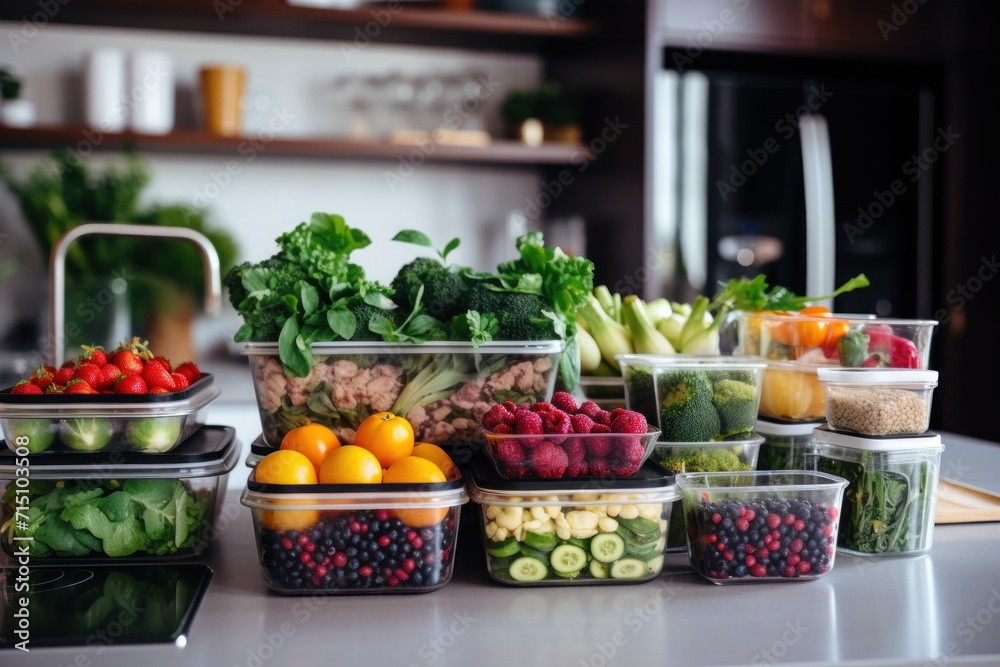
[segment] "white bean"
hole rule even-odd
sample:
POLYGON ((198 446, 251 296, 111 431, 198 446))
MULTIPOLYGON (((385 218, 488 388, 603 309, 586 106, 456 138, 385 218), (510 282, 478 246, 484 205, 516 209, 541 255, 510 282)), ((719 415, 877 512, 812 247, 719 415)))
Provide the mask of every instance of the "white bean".
POLYGON ((533 520, 524 523, 523 526, 526 530, 537 531, 541 526, 543 522, 539 520, 533 520))
POLYGON ((656 505, 649 504, 644 504, 639 506, 639 516, 646 519, 655 520, 659 518, 660 512, 656 505))
POLYGON ((634 505, 623 505, 619 514, 620 517, 626 519, 633 519, 639 517, 639 512, 638 508, 634 505))
POLYGON ((557 506, 548 506, 544 508, 544 509, 548 516, 554 519, 559 516, 562 512, 561 507, 557 506))
POLYGON ((571 536, 578 539, 588 539, 593 537, 598 534, 598 531, 595 529, 586 530, 588 529, 571 529, 571 536))
POLYGON ((498 529, 497 525, 491 521, 485 525, 485 531, 486 535, 489 539, 493 539, 498 529))
POLYGON ((566 517, 568 523, 571 529, 584 530, 593 530, 597 528, 599 520, 598 515, 592 512, 584 510, 585 511, 577 511, 569 512, 566 517))
POLYGON ((601 532, 615 532, 618 527, 618 523, 615 519, 608 517, 602 517, 599 521, 598 527, 601 532))
POLYGON ((561 540, 568 540, 572 535, 570 529, 567 527, 558 527, 556 530, 556 536, 561 540))
POLYGON ((488 506, 485 508, 485 512, 487 519, 492 520, 496 518, 501 512, 502 508, 498 506, 488 506))
POLYGON ((548 515, 543 507, 535 506, 530 509, 530 513, 533 518, 538 520, 542 520, 547 519, 548 515))
POLYGON ((493 539, 497 541, 502 541, 506 539, 509 535, 509 530, 503 527, 498 527, 493 539))
POLYGON ((524 540, 525 525, 523 524, 516 528, 513 532, 515 539, 520 542, 524 540))
POLYGON ((619 515, 623 505, 616 504, 612 504, 607 506, 607 515, 610 517, 615 517, 619 515))

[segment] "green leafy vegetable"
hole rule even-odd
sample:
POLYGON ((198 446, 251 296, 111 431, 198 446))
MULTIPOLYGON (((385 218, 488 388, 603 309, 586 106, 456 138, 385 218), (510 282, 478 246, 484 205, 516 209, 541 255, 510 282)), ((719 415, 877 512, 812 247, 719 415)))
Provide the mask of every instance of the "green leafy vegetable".
POLYGON ((737 310, 752 311, 799 311, 810 303, 833 298, 847 292, 869 286, 870 282, 863 273, 849 280, 831 294, 822 296, 804 297, 797 296, 785 287, 775 285, 769 288, 765 275, 761 274, 751 279, 744 277, 735 278, 724 284, 712 302, 711 309, 715 310, 725 305, 737 310))

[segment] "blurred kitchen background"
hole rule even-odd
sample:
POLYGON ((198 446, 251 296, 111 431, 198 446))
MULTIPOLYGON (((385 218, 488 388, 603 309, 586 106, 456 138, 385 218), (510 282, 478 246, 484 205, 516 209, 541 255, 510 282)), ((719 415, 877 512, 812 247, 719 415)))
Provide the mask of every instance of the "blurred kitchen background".
MULTIPOLYGON (((184 226, 207 233, 225 266, 272 255, 274 237, 316 211, 337 212, 376 241, 356 256, 373 278, 387 280, 413 253, 409 246, 387 242, 401 228, 419 228, 440 242, 461 235, 456 261, 487 269, 507 257, 524 229, 543 229, 550 241, 595 260, 598 281, 619 291, 686 299, 736 275, 763 273, 799 292, 866 272, 874 286, 837 301, 838 311, 941 320, 932 349, 932 366, 942 372, 934 426, 996 439, 989 416, 993 394, 978 383, 1000 371, 1000 351, 994 335, 1000 292, 995 259, 1000 237, 992 200, 998 173, 991 85, 996 78, 996 3, 934 0, 467 0, 371 3, 354 0, 231 0, 128 3, 120 0, 6 0, 0 8, 0 165, 0 374, 5 384, 30 370, 48 354, 48 249, 62 231, 89 220, 184 226)), ((67 318, 80 340, 108 343, 132 331, 143 332, 170 357, 194 356, 218 373, 240 362, 230 338, 239 324, 227 302, 220 318, 204 316, 202 262, 195 249, 164 241, 88 238, 67 257, 67 318)), ((252 400, 249 383, 226 392, 232 400, 252 400)))

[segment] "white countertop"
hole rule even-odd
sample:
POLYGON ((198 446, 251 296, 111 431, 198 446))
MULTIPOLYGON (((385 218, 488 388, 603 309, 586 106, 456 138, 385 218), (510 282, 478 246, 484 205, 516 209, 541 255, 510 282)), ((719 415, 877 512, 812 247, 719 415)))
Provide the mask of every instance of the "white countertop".
MULTIPOLYGON (((661 578, 642 585, 519 589, 494 584, 487 577, 476 524, 463 523, 454 580, 440 590, 426 595, 285 597, 267 593, 260 576, 249 514, 238 502, 247 471, 241 462, 231 476, 225 507, 239 508, 240 516, 225 529, 205 560, 215 573, 185 646, 110 646, 97 655, 97 649, 34 649, 30 654, 4 652, 4 665, 123 665, 304 666, 326 661, 342 665, 569 665, 573 667, 647 664, 707 665, 871 663, 901 665, 1000 664, 1000 523, 937 526, 932 552, 918 558, 866 559, 839 554, 831 574, 814 582, 714 586, 688 569, 685 555, 670 555, 661 578)), ((947 435, 942 475, 1000 492, 1000 445, 947 435)), ((220 403, 211 409, 211 422, 234 425, 245 448, 260 431, 255 407, 220 403)))

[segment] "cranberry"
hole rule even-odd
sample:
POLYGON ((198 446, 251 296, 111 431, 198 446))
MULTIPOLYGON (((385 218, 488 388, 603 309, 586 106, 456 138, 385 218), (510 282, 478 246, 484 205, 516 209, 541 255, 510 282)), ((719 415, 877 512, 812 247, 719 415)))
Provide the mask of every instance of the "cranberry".
POLYGON ((737 529, 741 532, 746 532, 749 528, 750 524, 749 521, 744 518, 740 518, 736 523, 737 529))
POLYGON ((412 530, 409 530, 406 535, 406 539, 407 541, 412 543, 418 536, 416 532, 412 530))
POLYGON ((393 573, 396 578, 401 581, 407 581, 410 575, 406 571, 401 568, 397 568, 393 573))
POLYGON ((311 553, 315 552, 316 548, 316 546, 313 542, 309 542, 305 545, 304 550, 307 552, 311 553))
POLYGON ((281 541, 282 548, 286 550, 291 550, 293 547, 293 543, 289 538, 285 537, 281 541))
POLYGON ((349 528, 352 533, 360 533, 361 529, 361 525, 357 521, 353 521, 349 524, 349 528))
POLYGON ((340 568, 345 567, 348 561, 347 555, 342 552, 337 552, 333 558, 333 562, 334 566, 340 568))
POLYGON ((423 542, 422 538, 418 537, 417 537, 412 541, 412 545, 414 549, 418 549, 422 548, 424 542, 423 542))
POLYGON ((765 576, 767 572, 766 568, 763 564, 757 563, 753 567, 749 568, 752 576, 760 578, 765 576))
POLYGON ((797 565, 801 560, 800 556, 796 553, 788 554, 787 561, 788 565, 793 566, 797 565))
POLYGON ((756 513, 755 511, 751 509, 747 509, 745 514, 744 517, 748 521, 753 521, 756 517, 756 513))
POLYGON ((811 564, 807 561, 803 560, 798 563, 797 568, 800 573, 804 574, 809 572, 811 568, 811 564))
POLYGON ((380 547, 388 547, 391 541, 387 535, 384 535, 379 538, 378 543, 380 547))
POLYGON ((771 552, 765 548, 757 551, 757 558, 761 560, 768 558, 771 552))
POLYGON ((793 565, 788 565, 783 572, 785 576, 790 578, 795 577, 796 573, 796 569, 793 565))
POLYGON ((796 520, 793 525, 794 530, 798 531, 802 531, 803 530, 805 526, 805 522, 802 520, 796 520))
POLYGON ((388 578, 388 582, 390 586, 394 587, 398 585, 399 583, 399 579, 394 576, 388 578))
POLYGON ((416 568, 416 564, 413 558, 408 558, 403 561, 402 565, 402 569, 407 573, 411 572, 416 568))
POLYGON ((328 572, 328 568, 324 565, 319 565, 316 569, 316 577, 321 579, 326 576, 328 572))
POLYGON ((303 546, 307 545, 310 541, 307 535, 303 534, 302 534, 298 536, 297 541, 298 545, 303 546))
POLYGON ((364 577, 370 577, 373 573, 373 569, 367 565, 363 565, 359 570, 359 574, 364 577))
POLYGON ((709 534, 706 538, 706 540, 710 543, 714 543, 718 540, 718 536, 714 534, 709 534))
POLYGON ((752 568, 757 562, 757 560, 753 555, 748 555, 745 559, 745 564, 748 568, 752 568))
POLYGON ((838 510, 834 507, 830 507, 827 511, 828 516, 832 520, 836 520, 838 515, 838 510))
POLYGON ((796 517, 792 514, 788 514, 784 517, 783 521, 785 525, 789 525, 790 526, 794 524, 796 520, 796 517))
POLYGON ((712 515, 711 519, 713 523, 717 524, 721 522, 722 520, 721 514, 717 512, 712 515))
POLYGON ((389 512, 385 510, 379 510, 376 514, 376 519, 379 521, 387 521, 389 517, 389 512))
POLYGON ((789 546, 789 549, 792 553, 797 554, 802 551, 804 545, 801 539, 794 539, 789 546))
POLYGON ((717 547, 718 551, 722 552, 726 550, 727 546, 725 543, 720 542, 716 544, 716 549, 717 547))
POLYGON ((774 529, 778 527, 781 523, 781 518, 778 514, 770 513, 767 518, 767 523, 769 528, 774 529))
POLYGON ((734 558, 734 553, 731 551, 725 551, 723 555, 723 558, 727 561, 732 561, 734 558))
POLYGON ((305 564, 306 563, 311 562, 312 558, 311 554, 307 552, 302 552, 299 557, 300 562, 305 564))

